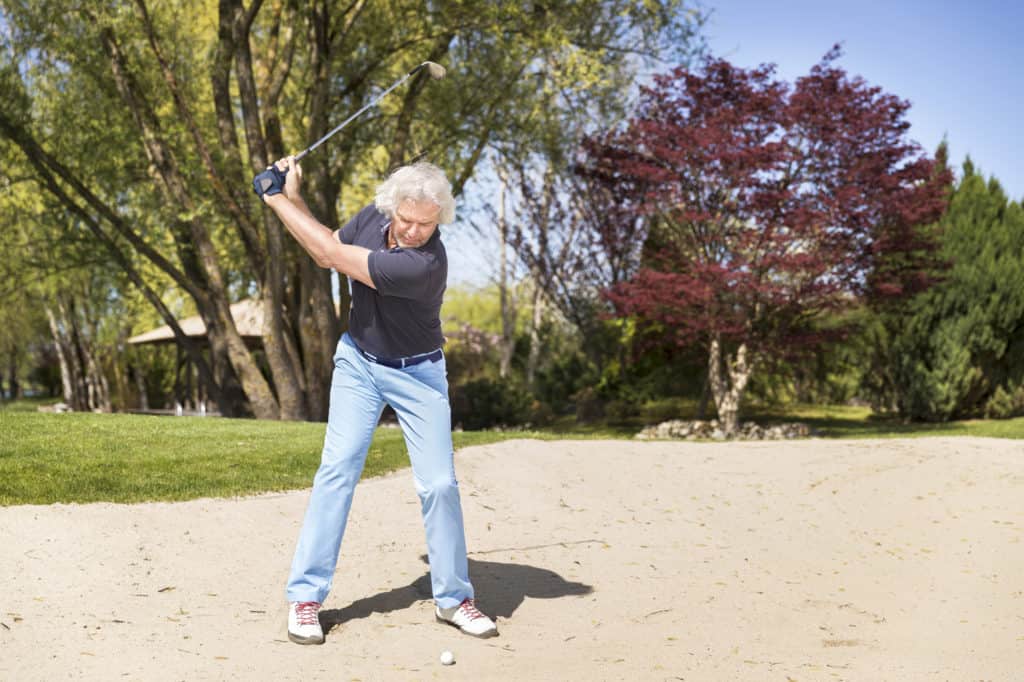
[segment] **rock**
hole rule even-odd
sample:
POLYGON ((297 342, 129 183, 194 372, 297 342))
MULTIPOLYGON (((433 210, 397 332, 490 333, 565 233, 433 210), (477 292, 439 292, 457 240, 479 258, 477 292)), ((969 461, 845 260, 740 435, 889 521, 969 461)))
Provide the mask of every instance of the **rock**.
MULTIPOLYGON (((668 440, 672 439, 699 440, 728 440, 718 420, 703 421, 670 420, 646 427, 633 437, 638 440, 668 440)), ((786 423, 763 427, 753 422, 743 422, 739 426, 733 440, 779 440, 809 437, 812 433, 810 428, 804 423, 786 423)))
POLYGON ((62 414, 63 413, 73 412, 72 408, 64 402, 59 402, 52 405, 43 405, 37 407, 37 412, 62 414))

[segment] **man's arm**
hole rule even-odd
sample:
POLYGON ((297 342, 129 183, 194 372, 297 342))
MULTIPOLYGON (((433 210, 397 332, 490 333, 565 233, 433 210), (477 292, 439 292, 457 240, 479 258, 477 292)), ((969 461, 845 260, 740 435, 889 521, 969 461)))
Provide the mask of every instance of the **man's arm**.
POLYGON ((296 193, 295 195, 289 197, 294 205, 301 211, 310 217, 315 219, 315 217, 312 213, 301 194, 296 193))
POLYGON ((376 288, 370 275, 368 265, 369 250, 362 247, 341 243, 336 234, 313 217, 301 196, 300 189, 302 175, 301 168, 293 157, 277 162, 281 170, 289 169, 283 192, 262 197, 267 206, 271 208, 293 236, 319 266, 334 269, 343 274, 353 278, 372 288, 376 288))
POLYGON ((265 203, 273 210, 292 235, 320 267, 332 268, 343 274, 353 278, 372 288, 376 288, 369 273, 368 260, 370 250, 363 247, 341 243, 329 229, 298 206, 283 194, 264 197, 265 203))

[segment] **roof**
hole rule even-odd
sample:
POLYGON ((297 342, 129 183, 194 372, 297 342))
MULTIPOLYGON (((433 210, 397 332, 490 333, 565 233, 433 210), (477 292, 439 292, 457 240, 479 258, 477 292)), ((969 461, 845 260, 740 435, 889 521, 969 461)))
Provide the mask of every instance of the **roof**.
MULTIPOLYGON (((264 317, 261 303, 253 299, 246 299, 230 306, 231 314, 241 337, 262 338, 264 326, 264 317)), ((169 325, 165 325, 160 327, 129 338, 128 343, 133 345, 171 343, 175 341, 174 334, 169 325)), ((197 338, 206 338, 206 325, 198 315, 178 320, 179 325, 188 337, 197 338)))

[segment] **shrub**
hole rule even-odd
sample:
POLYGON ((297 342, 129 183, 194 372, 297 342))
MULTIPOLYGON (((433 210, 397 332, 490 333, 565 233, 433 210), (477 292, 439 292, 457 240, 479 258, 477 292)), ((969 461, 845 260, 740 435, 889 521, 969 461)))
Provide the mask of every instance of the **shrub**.
POLYGON ((645 423, 659 423, 670 420, 682 418, 688 411, 684 409, 687 401, 681 398, 665 398, 659 399, 649 400, 643 403, 640 413, 645 423))
POLYGON ((511 427, 526 424, 534 413, 531 396, 516 384, 494 381, 484 378, 472 381, 452 389, 452 401, 453 423, 467 430, 478 430, 496 427, 511 427))
POLYGON ((549 404, 538 400, 533 400, 530 406, 530 424, 534 426, 545 426, 551 424, 555 418, 555 412, 549 404))
POLYGON ((555 356, 549 364, 540 368, 536 377, 535 393, 539 399, 551 406, 557 413, 567 413, 572 407, 577 393, 587 386, 597 382, 599 376, 594 365, 579 352, 566 352, 555 356))
POLYGON ((629 400, 617 399, 611 401, 606 404, 604 409, 605 415, 609 421, 614 424, 620 424, 628 422, 631 418, 639 415, 639 409, 636 403, 629 400))
POLYGON ((998 387, 986 403, 984 411, 986 418, 995 419, 1006 419, 1018 416, 1024 415, 1024 385, 1019 385, 1009 391, 1002 386, 998 387))
POLYGON ((580 423, 586 423, 596 421, 600 419, 604 416, 604 402, 600 397, 597 389, 593 387, 584 387, 575 393, 573 397, 575 402, 576 412, 576 420, 580 423))

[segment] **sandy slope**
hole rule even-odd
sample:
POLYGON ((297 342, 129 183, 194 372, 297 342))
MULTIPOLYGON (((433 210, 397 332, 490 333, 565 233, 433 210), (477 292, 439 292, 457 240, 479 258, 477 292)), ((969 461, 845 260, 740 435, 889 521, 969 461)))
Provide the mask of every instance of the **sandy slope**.
POLYGON ((17 507, 0 509, 0 680, 196 680, 789 680, 1011 680, 1024 675, 1024 442, 993 439, 933 438, 909 440, 717 444, 517 441, 463 450, 457 459, 471 551, 471 570, 482 609, 498 617, 502 637, 480 642, 432 621, 422 527, 409 470, 360 484, 325 620, 332 626, 325 646, 304 648, 286 641, 283 584, 308 492, 171 504, 17 507), (446 648, 455 652, 457 665, 442 668, 437 657, 446 648))

